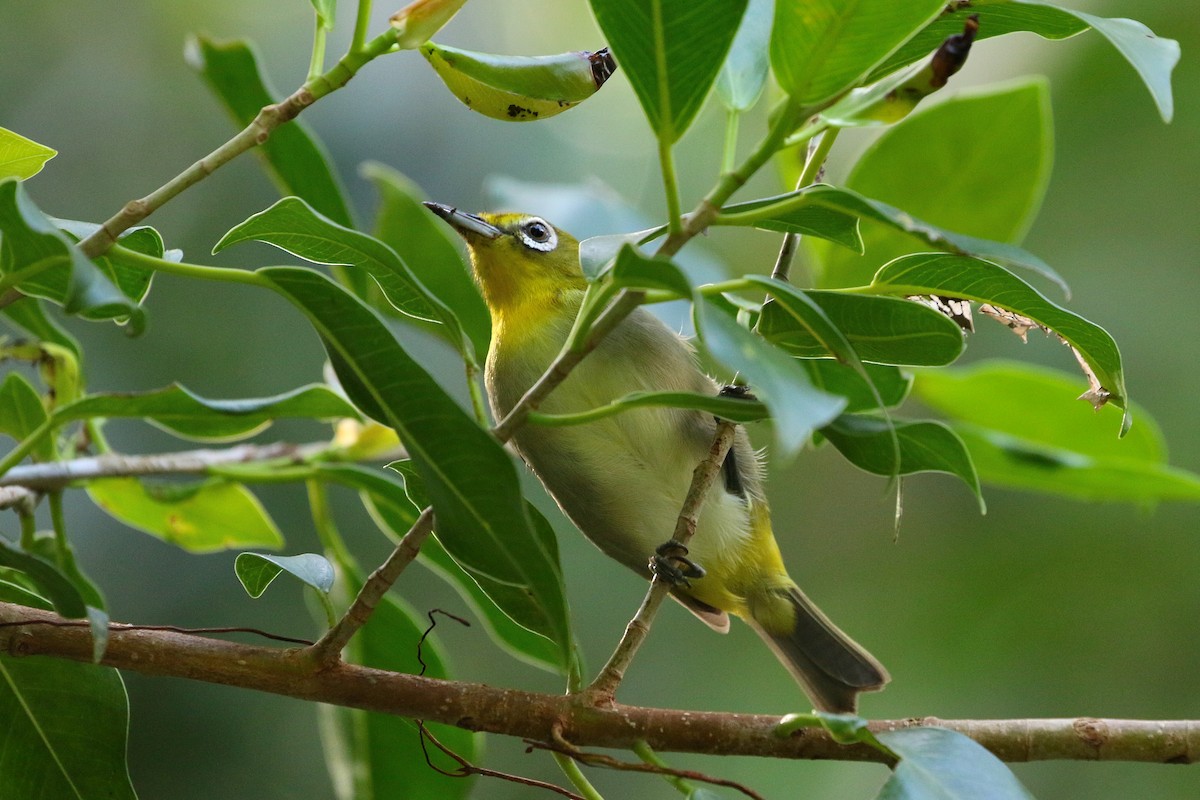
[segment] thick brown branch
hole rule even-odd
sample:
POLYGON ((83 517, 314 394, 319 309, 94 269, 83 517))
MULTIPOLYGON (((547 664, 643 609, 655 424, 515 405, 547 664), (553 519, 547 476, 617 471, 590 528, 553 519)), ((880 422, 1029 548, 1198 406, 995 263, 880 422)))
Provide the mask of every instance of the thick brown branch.
MULTIPOLYGON (((551 742, 556 724, 561 726, 562 736, 577 746, 629 749, 642 739, 654 750, 790 758, 884 761, 883 754, 867 746, 839 746, 822 732, 807 728, 785 739, 774 735, 780 716, 686 711, 617 705, 596 709, 576 698, 432 679, 343 664, 319 670, 301 651, 258 647, 172 632, 113 630, 103 664, 148 675, 180 677, 455 725, 465 728, 551 742)), ((875 731, 934 724, 966 734, 1008 762, 1059 759, 1132 761, 1181 764, 1200 762, 1200 721, 1149 721, 1102 719, 955 721, 926 718, 874 722, 875 731)), ((87 629, 41 625, 0 628, 0 654, 19 657, 42 655, 87 662, 91 660, 92 642, 87 629)), ((0 623, 28 620, 60 621, 53 613, 0 602, 0 623)))

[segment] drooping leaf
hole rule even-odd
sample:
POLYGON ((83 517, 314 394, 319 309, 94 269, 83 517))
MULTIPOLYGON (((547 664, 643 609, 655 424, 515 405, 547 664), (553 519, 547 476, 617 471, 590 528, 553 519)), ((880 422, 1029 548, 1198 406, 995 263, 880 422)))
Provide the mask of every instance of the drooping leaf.
POLYGON ((853 465, 873 474, 888 476, 913 474, 923 472, 941 472, 957 476, 972 490, 984 511, 979 479, 967 448, 951 428, 939 422, 925 421, 885 420, 876 416, 843 414, 820 431, 853 465), (895 462, 897 439, 899 446, 900 463, 897 467, 895 462))
POLYGON ((26 294, 45 298, 63 307, 66 312, 90 319, 128 318, 130 332, 137 334, 144 329, 145 320, 143 310, 127 297, 90 261, 81 253, 47 216, 36 207, 19 181, 8 179, 0 181, 0 280, 6 286, 13 286, 26 294))
POLYGON ((479 291, 461 257, 454 238, 446 225, 436 220, 421 203, 423 193, 403 175, 388 166, 375 162, 367 162, 360 169, 360 174, 374 183, 380 198, 374 226, 374 236, 392 248, 412 270, 417 279, 445 304, 453 309, 474 345, 476 353, 487 353, 490 336, 490 318, 479 291))
POLYGON ((573 649, 560 568, 556 556, 536 532, 524 506, 513 462, 501 446, 466 414, 400 346, 373 312, 332 282, 312 270, 282 267, 259 270, 282 294, 304 312, 319 333, 343 387, 359 408, 396 429, 432 498, 440 539, 457 561, 516 622, 556 643, 563 668, 569 663, 573 649))
POLYGON ((238 554, 235 560, 235 573, 249 595, 254 598, 260 597, 269 585, 283 572, 291 574, 303 583, 327 595, 333 587, 334 573, 331 563, 322 556, 310 552, 293 556, 279 556, 250 552, 238 554))
MULTIPOLYGON (((321 214, 341 225, 352 226, 352 218, 341 184, 326 152, 304 120, 295 119, 272 130, 270 137, 255 150, 264 158, 268 173, 278 186, 281 194, 301 197, 321 214)), ((248 126, 263 107, 276 102, 277 96, 267 85, 258 64, 258 58, 251 44, 245 41, 216 42, 203 36, 189 38, 185 50, 185 57, 189 65, 199 73, 239 127, 248 126)))
POLYGON ((916 727, 877 734, 878 740, 901 759, 875 800, 913 800, 917 798, 936 798, 940 800, 1034 800, 1007 766, 989 751, 968 737, 947 729, 928 727, 916 727))
POLYGON ((120 394, 92 394, 55 410, 54 419, 58 423, 102 417, 114 418, 119 417, 144 418, 160 427, 185 438, 207 441, 228 441, 248 437, 264 430, 277 418, 308 418, 324 420, 346 417, 357 418, 355 407, 327 386, 316 384, 298 388, 273 397, 232 400, 218 400, 203 398, 176 383, 163 389, 140 393, 120 394))
MULTIPOLYGON (((0 741, 0 783, 7 797, 104 798, 114 800, 136 800, 126 764, 128 721, 128 702, 122 680, 115 669, 67 660, 0 656, 0 719, 5 720, 5 735, 0 741), (81 723, 86 719, 86 735, 81 735, 81 723)), ((0 580, 0 600, 28 604, 31 594, 0 580)))
MULTIPOLYGON (((141 303, 149 291, 155 271, 132 261, 120 251, 110 251, 92 260, 116 286, 128 297, 135 302, 141 303)), ((119 245, 145 255, 179 261, 179 257, 171 258, 173 254, 181 255, 180 251, 166 251, 161 235, 153 227, 139 226, 123 232, 118 238, 119 245)), ((101 227, 93 223, 68 220, 56 220, 57 224, 75 240, 83 240, 101 227)))
POLYGON ((712 86, 738 29, 748 0, 590 0, 592 10, 622 70, 627 76, 658 138, 669 145, 676 142, 688 128, 712 86))
MULTIPOLYGON (((778 230, 800 218, 811 217, 811 206, 825 207, 866 220, 877 222, 927 246, 942 251, 985 258, 1036 272, 1066 290, 1066 284, 1049 265, 1036 256, 1014 245, 965 235, 933 225, 893 206, 846 189, 823 184, 817 184, 797 191, 766 199, 728 206, 718 218, 717 224, 738 225, 778 230)), ((822 286, 833 286, 835 281, 825 279, 822 272, 822 286)), ((910 245, 905 252, 926 248, 910 245)))
POLYGON ((1093 28, 1113 45, 1134 67, 1150 92, 1165 122, 1173 116, 1173 100, 1170 83, 1171 73, 1180 56, 1179 42, 1160 38, 1139 22, 1121 18, 1108 19, 1034 0, 977 0, 960 8, 947 7, 946 11, 903 46, 873 72, 872 81, 928 54, 947 36, 961 29, 965 17, 976 13, 980 18, 980 39, 1016 32, 1028 31, 1050 40, 1065 39, 1093 28))
POLYGON ((769 72, 769 45, 775 9, 775 0, 749 0, 747 7, 724 64, 717 78, 716 87, 718 95, 727 108, 739 113, 747 111, 756 104, 766 85, 769 72))
MULTIPOLYGON (((825 314, 833 328, 840 332, 858 357, 865 361, 883 364, 918 366, 938 366, 953 362, 964 350, 964 341, 961 329, 947 317, 923 305, 899 298, 874 297, 822 291, 812 291, 803 293, 825 314)), ((792 354, 806 358, 821 358, 843 355, 827 345, 828 337, 818 337, 775 303, 766 303, 757 329, 766 339, 779 345, 792 354)))
MULTIPOLYGON (((11 372, 0 386, 0 434, 5 434, 18 441, 25 439, 44 423, 48 417, 39 395, 30 382, 19 373, 11 372)), ((39 460, 48 460, 54 457, 53 442, 47 437, 41 439, 33 451, 34 457, 39 460)))
POLYGON ((88 482, 87 489, 89 496, 101 509, 122 522, 192 552, 202 553, 244 547, 280 547, 283 543, 282 535, 257 499, 243 485, 214 479, 195 484, 173 485, 148 485, 134 478, 107 478, 88 482))
POLYGON ((1111 428, 1120 424, 1121 410, 1106 406, 1096 411, 1076 400, 1080 384, 1068 374, 1016 362, 988 361, 963 369, 919 373, 915 393, 922 403, 945 415, 967 446, 984 483, 1098 501, 1147 503, 1162 500, 1200 500, 1200 476, 1169 466, 1163 438, 1147 411, 1134 405, 1140 422, 1121 440, 1111 436, 1111 428))
POLYGON ((879 266, 899 256, 924 248, 914 236, 939 249, 996 259, 1033 269, 1060 283, 1039 260, 1033 260, 1013 247, 1022 239, 1039 209, 1050 177, 1053 143, 1048 86, 1043 78, 1029 78, 1016 82, 958 93, 949 100, 921 109, 885 132, 864 153, 846 178, 845 188, 873 201, 872 206, 890 219, 866 212, 860 229, 866 253, 862 255, 814 241, 810 248, 820 261, 820 283, 826 287, 863 285, 879 266), (923 232, 906 230, 905 222, 920 227, 922 222, 946 241, 940 243, 923 232), (979 248, 971 239, 1005 244, 1013 250, 979 248), (887 212, 884 206, 902 210, 900 216, 887 212))
POLYGON ((262 241, 317 264, 354 267, 366 271, 378 284, 393 306, 415 322, 435 323, 427 328, 440 335, 473 360, 474 354, 455 313, 424 286, 394 250, 375 238, 336 223, 317 212, 300 197, 287 197, 244 221, 227 232, 213 249, 214 253, 239 242, 262 241))
POLYGON ((899 258, 880 269, 871 285, 872 290, 890 294, 911 295, 943 295, 963 298, 993 305, 1022 315, 1055 332, 1077 351, 1092 369, 1101 385, 1111 396, 1111 401, 1125 410, 1119 432, 1124 436, 1133 421, 1126 393, 1121 356, 1116 343, 1104 329, 1052 303, 1023 281, 997 264, 967 257, 937 254, 917 254, 899 258))
POLYGON ((807 442, 813 431, 832 420, 846 406, 846 399, 829 394, 813 386, 806 372, 798 362, 719 311, 709 309, 706 301, 693 306, 697 330, 706 349, 726 369, 744 376, 756 397, 770 409, 780 453, 784 459, 794 456, 807 442))
POLYGON ((903 44, 908 38, 936 18, 945 5, 944 0, 859 0, 855 2, 840 0, 807 0, 803 2, 777 2, 770 47, 771 63, 780 85, 801 107, 813 107, 860 83, 870 70, 903 44))
POLYGON ((45 163, 57 155, 57 151, 0 126, 0 180, 11 177, 20 180, 25 180, 37 174, 44 167, 45 163))

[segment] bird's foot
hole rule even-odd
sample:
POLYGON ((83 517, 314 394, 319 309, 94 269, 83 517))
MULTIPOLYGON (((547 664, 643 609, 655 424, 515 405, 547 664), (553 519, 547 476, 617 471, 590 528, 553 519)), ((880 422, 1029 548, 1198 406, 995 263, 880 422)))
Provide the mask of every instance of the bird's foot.
POLYGON ((690 587, 690 579, 699 579, 704 577, 706 573, 702 567, 687 557, 689 551, 685 545, 675 539, 671 539, 658 547, 654 556, 650 559, 649 568, 654 575, 674 586, 690 587))

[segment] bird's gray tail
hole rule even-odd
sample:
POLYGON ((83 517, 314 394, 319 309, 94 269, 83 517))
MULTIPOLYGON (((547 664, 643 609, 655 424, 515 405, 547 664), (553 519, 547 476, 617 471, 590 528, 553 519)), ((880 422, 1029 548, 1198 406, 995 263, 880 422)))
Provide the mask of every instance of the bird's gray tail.
POLYGON ((752 616, 748 621, 802 686, 818 709, 838 713, 855 713, 857 706, 857 695, 861 692, 880 690, 890 679, 886 669, 868 652, 833 624, 795 585, 768 589, 749 603, 752 616), (782 621, 794 618, 789 630, 782 621))

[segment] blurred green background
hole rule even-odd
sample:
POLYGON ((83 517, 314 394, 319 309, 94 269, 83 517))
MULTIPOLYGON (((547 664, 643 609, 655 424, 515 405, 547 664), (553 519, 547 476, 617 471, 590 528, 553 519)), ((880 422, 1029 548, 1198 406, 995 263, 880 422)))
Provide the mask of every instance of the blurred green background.
MULTIPOLYGON (((862 703, 865 716, 1200 718, 1200 552, 1196 507, 1091 505, 991 489, 985 518, 968 492, 950 478, 922 476, 905 481, 905 516, 897 539, 884 481, 857 473, 827 447, 770 476, 777 531, 794 575, 827 612, 890 667, 894 683, 862 703)), ((1107 327, 1123 347, 1132 396, 1156 415, 1178 466, 1200 472, 1200 428, 1195 423, 1200 231, 1195 183, 1200 171, 1200 8, 1168 0, 1073 3, 1094 14, 1133 16, 1183 44, 1175 123, 1164 127, 1131 68, 1095 33, 1054 44, 1023 34, 984 42, 951 89, 1035 73, 1050 75, 1057 137, 1056 163, 1047 202, 1025 245, 1057 268, 1074 286, 1072 308, 1107 327)), ((181 57, 188 32, 254 39, 277 89, 299 85, 307 68, 312 12, 307 1, 182 3, 0 0, 0 124, 61 151, 28 187, 37 204, 54 216, 98 221, 157 186, 228 137, 232 126, 181 57)), ((654 216, 663 213, 654 142, 622 75, 578 110, 538 124, 504 124, 469 112, 448 94, 418 54, 384 57, 303 116, 327 145, 365 224, 376 200, 356 169, 365 160, 379 160, 408 174, 435 200, 477 209, 493 204, 485 188, 491 175, 554 183, 602 180, 625 200, 654 216)), ((142 798, 319 798, 331 796, 310 705, 221 687, 127 675, 132 711, 129 763, 142 798)), ((261 291, 158 277, 149 300, 150 330, 131 340, 113 326, 68 322, 85 343, 92 390, 147 390, 176 380, 209 397, 257 396, 319 379, 323 354, 297 313, 261 291)), ((113 619, 149 624, 252 625, 304 637, 314 630, 298 588, 280 585, 258 601, 248 599, 233 576, 233 553, 196 557, 116 524, 75 493, 68 506, 69 524, 85 567, 107 592, 113 619)), ((805 698, 746 627, 717 637, 677 607, 668 607, 621 691, 625 703, 777 713, 807 709, 805 698)), ((162 209, 149 221, 191 260, 246 267, 287 261, 269 248, 206 255, 223 232, 277 198, 253 157, 244 157, 162 209)), ((601 38, 583 0, 473 0, 438 38, 448 44, 493 52, 544 53, 599 47, 601 38)), ((643 583, 602 557, 566 524, 559 524, 565 572, 580 639, 592 671, 601 664, 643 594, 643 583)), ((1200 795, 1198 767, 1051 762, 1014 767, 1039 798, 1194 798, 1200 795)), ((669 756, 672 764, 742 780, 771 797, 869 798, 887 776, 880 766, 669 756)), ((554 692, 561 682, 502 656, 480 629, 443 625, 438 630, 459 678, 554 692)), ((721 117, 712 103, 677 150, 686 207, 709 187, 718 165, 721 117)), ((1016 356, 1072 371, 1068 353, 1036 335, 1025 345, 986 322, 965 357, 1016 356)), ((317 548, 302 490, 283 486, 260 492, 295 553, 317 548)), ((774 237, 721 232, 700 245, 732 270, 767 269, 776 245, 774 237)), ((490 766, 562 782, 550 760, 496 736, 487 743, 490 766)), ((459 598, 422 568, 405 574, 401 590, 415 606, 468 613, 459 598)), ((341 524, 367 562, 388 549, 347 493, 338 496, 341 524)), ((591 771, 599 788, 614 797, 677 797, 656 780, 591 771)), ((114 445, 135 452, 182 449, 179 443, 143 425, 112 425, 114 445)), ((427 339, 404 332, 435 373, 458 376, 448 355, 427 339)), ((835 180, 867 138, 847 135, 839 142, 830 174, 835 180)), ((530 790, 492 780, 476 788, 479 798, 526 798, 530 790)), ((304 441, 325 435, 317 426, 278 425, 265 437, 304 441)), ((347 39, 354 6, 342 2, 331 56, 347 39)), ((779 190, 769 170, 744 196, 779 190)), ((745 123, 744 143, 762 129, 758 118, 745 123)), ((395 9, 381 5, 373 29, 395 9)))

